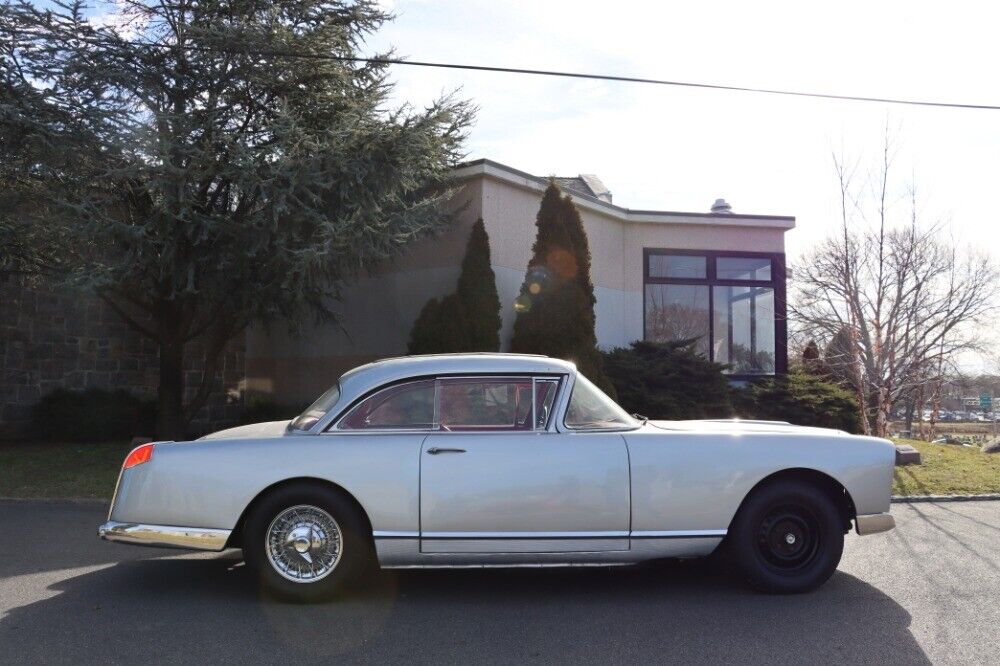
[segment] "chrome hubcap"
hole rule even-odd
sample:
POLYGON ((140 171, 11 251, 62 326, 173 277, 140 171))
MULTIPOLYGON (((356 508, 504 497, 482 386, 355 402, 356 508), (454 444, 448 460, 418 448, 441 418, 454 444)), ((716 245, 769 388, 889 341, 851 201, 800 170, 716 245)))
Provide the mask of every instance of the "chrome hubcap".
POLYGON ((796 538, 794 534, 790 533, 789 533, 785 535, 785 540, 787 544, 792 545, 796 542, 796 538))
POLYGON ((284 510, 277 515, 267 530, 265 546, 269 562, 279 575, 294 582, 308 583, 317 581, 330 574, 338 564, 341 556, 343 543, 342 534, 338 524, 332 516, 321 508, 309 505, 297 505, 284 510))

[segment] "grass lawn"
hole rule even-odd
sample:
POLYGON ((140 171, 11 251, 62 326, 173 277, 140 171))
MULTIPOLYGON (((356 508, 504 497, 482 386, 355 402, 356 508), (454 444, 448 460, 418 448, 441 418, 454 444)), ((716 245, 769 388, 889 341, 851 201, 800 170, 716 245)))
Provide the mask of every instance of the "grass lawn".
POLYGON ((938 445, 916 440, 896 440, 910 445, 920 451, 923 464, 916 466, 895 467, 893 494, 906 496, 929 495, 1000 493, 1000 454, 983 454, 980 449, 953 445, 938 445))
POLYGON ((12 443, 0 442, 0 497, 44 498, 49 497, 100 498, 111 499, 121 465, 130 448, 128 442, 85 443, 81 444, 20 442, 12 443))

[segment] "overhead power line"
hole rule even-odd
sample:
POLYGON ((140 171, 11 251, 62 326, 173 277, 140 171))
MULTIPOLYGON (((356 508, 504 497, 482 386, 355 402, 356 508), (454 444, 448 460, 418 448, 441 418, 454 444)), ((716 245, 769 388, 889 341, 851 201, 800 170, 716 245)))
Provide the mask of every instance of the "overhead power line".
POLYGON ((492 72, 573 78, 694 88, 730 91, 851 101, 967 109, 1000 110, 1000 106, 892 98, 886 98, 785 90, 682 81, 587 73, 461 64, 393 59, 363 58, 331 56, 336 59, 346 61, 368 62, 378 64, 399 65, 492 72))
MULTIPOLYGON (((311 53, 297 51, 224 48, 193 45, 182 45, 184 50, 221 53, 326 60, 335 61, 473 71, 595 80, 739 92, 860 102, 946 108, 986 110, 1000 110, 1000 105, 975 104, 912 99, 850 95, 753 87, 603 74, 454 63, 408 60, 396 58, 377 58, 311 53)), ((177 45, 124 41, 132 45, 166 49, 177 48, 177 45)))

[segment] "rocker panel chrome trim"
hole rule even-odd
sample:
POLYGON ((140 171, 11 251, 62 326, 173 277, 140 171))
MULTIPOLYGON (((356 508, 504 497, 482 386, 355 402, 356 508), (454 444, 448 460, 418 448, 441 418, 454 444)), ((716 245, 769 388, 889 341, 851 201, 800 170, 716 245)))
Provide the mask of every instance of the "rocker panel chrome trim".
POLYGON ((651 539, 674 538, 714 538, 725 537, 727 533, 727 529, 715 529, 711 530, 683 530, 661 531, 635 531, 631 532, 631 539, 651 539))

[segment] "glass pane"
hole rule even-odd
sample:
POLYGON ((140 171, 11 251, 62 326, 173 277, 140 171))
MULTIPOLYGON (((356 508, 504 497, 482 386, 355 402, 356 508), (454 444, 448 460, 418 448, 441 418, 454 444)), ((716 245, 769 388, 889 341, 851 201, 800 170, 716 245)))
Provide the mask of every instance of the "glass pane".
POLYGON ((770 258, 755 258, 719 257, 716 261, 716 279, 741 280, 751 280, 770 281, 772 274, 770 258))
POLYGON ((709 287, 700 285, 650 284, 645 287, 645 323, 646 339, 655 342, 662 342, 695 339, 695 350, 707 356, 708 351, 709 323, 709 287))
POLYGON ((585 429, 617 429, 636 426, 636 422, 619 406, 585 377, 581 374, 577 373, 574 386, 565 417, 565 425, 570 428, 585 429))
POLYGON ((511 429, 528 430, 532 429, 531 414, 532 383, 530 379, 522 380, 447 379, 440 382, 439 423, 442 429, 451 430, 511 429))
POLYGON ((775 370, 775 325, 774 292, 771 288, 743 287, 720 287, 713 287, 713 322, 714 332, 713 349, 715 362, 730 365, 728 372, 735 374, 773 374, 775 370))
POLYGON ((331 409, 338 401, 340 397, 339 383, 332 387, 321 396, 309 407, 291 423, 291 429, 300 431, 304 431, 309 429, 331 409))
POLYGON ((354 408, 341 422, 339 427, 346 429, 431 429, 434 424, 434 380, 427 380, 387 388, 373 395, 354 408))
POLYGON ((536 429, 544 430, 548 424, 548 418, 551 413, 558 386, 558 380, 536 380, 535 387, 536 396, 535 425, 536 429))
POLYGON ((705 256, 672 255, 653 254, 649 256, 649 277, 662 278, 704 279, 707 277, 706 260, 705 256))

